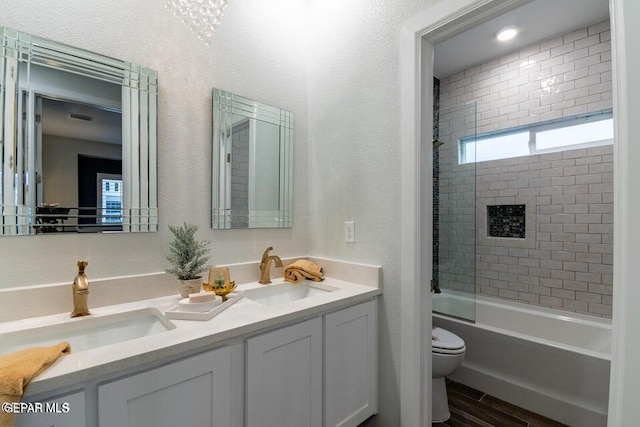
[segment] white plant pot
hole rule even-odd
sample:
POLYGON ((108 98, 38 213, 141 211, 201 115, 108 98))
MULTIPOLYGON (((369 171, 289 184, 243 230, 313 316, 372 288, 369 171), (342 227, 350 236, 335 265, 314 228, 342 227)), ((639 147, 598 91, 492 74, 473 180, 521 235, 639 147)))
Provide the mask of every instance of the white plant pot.
POLYGON ((202 288, 203 282, 202 276, 197 278, 188 280, 182 280, 178 279, 180 293, 183 298, 188 298, 189 294, 196 293, 200 292, 202 288))

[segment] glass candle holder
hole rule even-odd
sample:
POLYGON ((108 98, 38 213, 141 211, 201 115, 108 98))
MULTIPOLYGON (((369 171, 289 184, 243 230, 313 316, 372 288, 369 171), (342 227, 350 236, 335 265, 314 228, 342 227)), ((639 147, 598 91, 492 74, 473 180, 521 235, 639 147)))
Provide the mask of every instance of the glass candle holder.
POLYGON ((223 286, 230 281, 230 275, 228 267, 212 267, 209 272, 208 283, 213 289, 225 287, 223 286))

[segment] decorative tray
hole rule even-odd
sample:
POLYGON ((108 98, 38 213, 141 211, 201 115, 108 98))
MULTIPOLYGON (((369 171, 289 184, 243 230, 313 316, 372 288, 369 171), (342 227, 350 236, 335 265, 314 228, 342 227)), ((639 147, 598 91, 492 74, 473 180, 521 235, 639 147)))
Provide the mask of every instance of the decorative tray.
POLYGON ((230 294, 227 300, 208 311, 204 312, 189 312, 180 310, 179 306, 177 305, 166 311, 165 315, 167 319, 186 320, 194 320, 205 321, 214 317, 224 311, 243 298, 242 293, 237 293, 235 294, 230 294))

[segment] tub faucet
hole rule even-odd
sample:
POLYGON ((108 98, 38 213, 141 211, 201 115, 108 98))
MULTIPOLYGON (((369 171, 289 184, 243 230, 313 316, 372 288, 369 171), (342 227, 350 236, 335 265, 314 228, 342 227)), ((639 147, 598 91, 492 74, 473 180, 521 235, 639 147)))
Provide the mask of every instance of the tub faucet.
POLYGON ((441 292, 441 290, 437 281, 431 280, 431 292, 438 294, 442 293, 441 292))
POLYGON ((90 315, 90 313, 87 304, 87 299, 89 292, 89 283, 88 278, 85 274, 84 270, 88 263, 87 261, 78 261, 77 265, 79 269, 78 273, 73 282, 72 287, 74 309, 71 315, 72 318, 81 316, 90 315))
POLYGON ((258 282, 261 284, 267 284, 271 283, 270 276, 270 271, 271 261, 275 261, 275 267, 283 267, 282 261, 278 256, 274 255, 269 256, 269 251, 273 250, 273 247, 269 247, 263 252, 262 259, 260 265, 260 279, 258 282))

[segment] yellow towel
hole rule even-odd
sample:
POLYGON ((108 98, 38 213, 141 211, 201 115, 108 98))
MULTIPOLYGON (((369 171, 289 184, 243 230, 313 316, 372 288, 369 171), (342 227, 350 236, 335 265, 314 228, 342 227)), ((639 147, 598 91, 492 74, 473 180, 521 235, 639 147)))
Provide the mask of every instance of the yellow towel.
POLYGON ((284 280, 294 283, 298 283, 306 279, 314 281, 321 281, 325 279, 321 267, 311 261, 305 260, 298 260, 284 268, 284 280))
MULTIPOLYGON (((6 355, 0 356, 0 404, 7 402, 19 402, 22 398, 25 392, 27 385, 38 375, 45 370, 62 355, 70 352, 70 344, 63 342, 50 347, 38 347, 22 350, 6 355)), ((8 414, 0 409, 0 427, 9 427, 13 426, 14 414, 8 414)))

